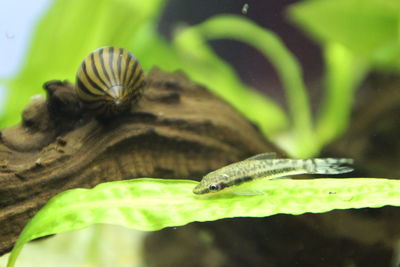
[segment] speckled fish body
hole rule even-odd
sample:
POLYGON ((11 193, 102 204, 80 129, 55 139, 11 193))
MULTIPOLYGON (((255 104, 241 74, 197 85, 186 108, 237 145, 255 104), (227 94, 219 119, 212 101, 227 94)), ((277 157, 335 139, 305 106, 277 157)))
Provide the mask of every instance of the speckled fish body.
POLYGON ((204 194, 220 192, 230 188, 254 181, 260 179, 276 179, 294 175, 305 174, 340 174, 353 171, 353 167, 345 166, 353 163, 353 159, 343 158, 326 158, 304 159, 273 159, 274 153, 264 153, 239 162, 228 165, 210 173, 203 177, 200 183, 192 190, 196 194, 204 194))

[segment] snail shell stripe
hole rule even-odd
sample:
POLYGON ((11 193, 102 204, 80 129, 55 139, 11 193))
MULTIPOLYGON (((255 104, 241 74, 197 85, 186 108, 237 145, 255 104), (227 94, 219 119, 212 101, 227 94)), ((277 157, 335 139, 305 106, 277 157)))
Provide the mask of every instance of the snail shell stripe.
POLYGON ((103 117, 109 117, 123 112, 130 108, 131 103, 136 103, 142 94, 142 90, 144 83, 144 77, 142 68, 136 58, 125 49, 110 46, 98 49, 89 54, 84 60, 78 70, 77 75, 77 80, 76 93, 86 109, 98 116, 103 117))

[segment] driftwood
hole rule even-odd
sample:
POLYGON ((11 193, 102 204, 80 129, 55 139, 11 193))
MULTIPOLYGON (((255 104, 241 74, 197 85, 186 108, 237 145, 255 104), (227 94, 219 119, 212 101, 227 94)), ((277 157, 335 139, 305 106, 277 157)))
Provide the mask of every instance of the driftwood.
POLYGON ((275 147, 266 141, 255 126, 250 123, 228 104, 202 87, 189 81, 182 73, 169 74, 155 68, 147 75, 145 92, 138 106, 133 106, 130 112, 107 121, 100 121, 86 114, 76 97, 71 83, 56 81, 46 83, 47 99, 38 97, 34 98, 24 111, 21 124, 1 131, 0 153, 0 255, 10 250, 27 221, 54 195, 68 189, 80 187, 90 188, 102 182, 142 177, 199 179, 206 173, 229 163, 243 159, 251 155, 267 151, 276 151, 275 147))

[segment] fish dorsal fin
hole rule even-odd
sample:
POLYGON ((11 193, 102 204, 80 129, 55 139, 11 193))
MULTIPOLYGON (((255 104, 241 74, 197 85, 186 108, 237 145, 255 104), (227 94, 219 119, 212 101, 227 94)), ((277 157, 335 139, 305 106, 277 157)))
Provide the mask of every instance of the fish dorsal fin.
POLYGON ((252 160, 260 160, 271 159, 276 158, 276 153, 274 152, 265 152, 267 153, 258 154, 246 159, 245 160, 245 161, 252 160))

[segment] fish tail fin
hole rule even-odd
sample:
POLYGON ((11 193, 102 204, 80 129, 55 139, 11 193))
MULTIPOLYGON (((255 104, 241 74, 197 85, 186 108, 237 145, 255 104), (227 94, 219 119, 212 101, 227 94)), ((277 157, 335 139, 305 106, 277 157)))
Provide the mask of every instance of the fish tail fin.
POLYGON ((353 164, 353 159, 345 158, 317 158, 315 159, 310 159, 306 160, 304 166, 308 173, 315 174, 339 174, 346 173, 350 172, 354 170, 351 166, 347 166, 353 164))

